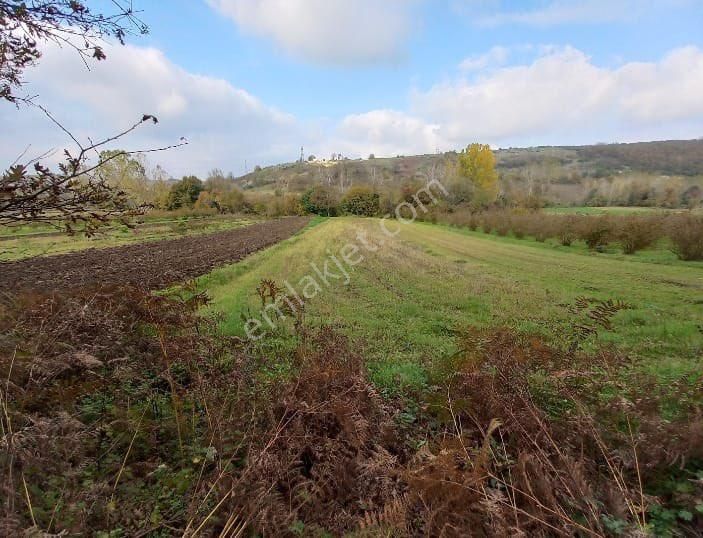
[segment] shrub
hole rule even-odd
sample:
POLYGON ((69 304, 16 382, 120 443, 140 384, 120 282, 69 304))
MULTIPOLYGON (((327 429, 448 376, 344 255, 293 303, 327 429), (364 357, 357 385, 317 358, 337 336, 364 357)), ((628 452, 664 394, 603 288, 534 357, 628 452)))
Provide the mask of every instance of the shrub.
POLYGON ((206 191, 201 191, 193 207, 196 210, 208 210, 212 209, 219 210, 219 205, 217 201, 214 196, 210 192, 206 191))
POLYGON ((518 239, 524 239, 527 234, 527 219, 529 219, 529 215, 513 215, 510 221, 510 227, 513 232, 513 235, 518 239))
POLYGON ((493 215, 488 213, 484 213, 480 219, 480 223, 482 231, 487 234, 491 234, 494 228, 494 219, 493 215))
POLYGON ((341 205, 341 210, 345 213, 363 216, 374 216, 378 214, 380 210, 380 195, 368 187, 361 186, 351 188, 346 194, 342 200, 341 205))
POLYGON ((510 216, 504 213, 498 215, 496 221, 496 232, 499 236, 503 237, 507 236, 511 229, 511 225, 512 225, 510 216))
POLYGON ((167 208, 171 210, 186 207, 192 208, 198 199, 200 194, 203 189, 203 185, 201 180, 194 176, 185 176, 177 183, 172 186, 167 198, 167 208))
POLYGON ((248 205, 243 192, 239 188, 234 188, 220 196, 219 203, 220 209, 224 212, 235 213, 242 212, 248 209, 248 205))
POLYGON ((315 186, 305 192, 301 198, 301 205, 306 213, 310 213, 327 216, 337 216, 337 199, 336 194, 330 188, 323 186, 315 186))
POLYGON ((668 227, 668 234, 672 244, 672 249, 680 259, 690 261, 703 260, 703 217, 698 217, 689 214, 685 215, 677 215, 670 220, 668 227))
POLYGON ((536 241, 543 242, 551 236, 551 232, 548 220, 547 222, 540 223, 536 223, 533 234, 536 241))
POLYGON ((661 226, 658 218, 630 216, 618 220, 614 235, 621 245, 625 254, 633 254, 652 245, 659 239, 661 232, 661 226))
POLYGON ((294 194, 287 194, 283 196, 273 196, 268 202, 266 206, 266 215, 272 217, 276 217, 294 215, 301 215, 303 212, 300 203, 300 198, 294 194))
POLYGON ((539 213, 531 213, 525 217, 525 231, 526 235, 533 236, 536 241, 543 242, 552 235, 553 231, 552 222, 549 216, 539 213))
POLYGON ((577 237, 577 220, 573 217, 568 217, 560 221, 558 228, 558 237, 559 241, 562 246, 571 246, 573 242, 577 237))
POLYGON ((610 242, 613 230, 612 220, 608 217, 584 217, 581 221, 578 231, 578 237, 585 242, 589 249, 594 250, 600 250, 610 242))

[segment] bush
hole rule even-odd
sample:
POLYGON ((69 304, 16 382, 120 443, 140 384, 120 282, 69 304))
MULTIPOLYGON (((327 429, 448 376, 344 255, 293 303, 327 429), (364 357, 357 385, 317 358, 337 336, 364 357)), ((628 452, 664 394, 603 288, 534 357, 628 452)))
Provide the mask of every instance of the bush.
POLYGON ((482 231, 487 234, 491 234, 493 230, 494 226, 494 219, 493 215, 486 213, 480 219, 480 223, 482 231))
POLYGON ((305 192, 301 198, 301 204, 303 209, 306 213, 310 213, 327 216, 337 216, 337 198, 336 193, 329 188, 324 186, 315 186, 305 192))
POLYGON ((550 237, 552 232, 551 230, 550 221, 548 220, 541 222, 535 217, 535 224, 533 230, 533 235, 536 241, 540 242, 544 242, 550 237))
POLYGON ((341 210, 345 213, 355 215, 372 217, 379 214, 380 210, 380 195, 368 187, 352 187, 346 194, 342 200, 341 205, 341 210))
POLYGON ((479 220, 474 214, 470 214, 468 220, 468 225, 467 223, 468 228, 472 231, 476 231, 479 225, 479 220))
POLYGON ((703 217, 698 217, 688 214, 686 215, 677 215, 670 220, 668 227, 668 235, 673 245, 672 249, 681 260, 692 261, 698 261, 703 260, 703 217))
POLYGON ((186 207, 192 208, 198 199, 200 194, 203 189, 203 185, 201 180, 194 176, 185 176, 177 183, 172 186, 167 198, 167 208, 171 210, 186 207))
POLYGON ((296 194, 286 194, 282 196, 273 196, 266 205, 266 216, 275 217, 297 215, 303 214, 300 199, 296 194))
POLYGON ((625 254, 633 254, 654 244, 659 238, 661 234, 661 224, 659 218, 646 217, 628 216, 618 220, 615 232, 615 237, 621 245, 625 254))
POLYGON ((612 220, 608 217, 584 217, 581 221, 578 231, 578 237, 585 242, 589 249, 594 250, 599 250, 606 246, 611 240, 613 229, 612 220))
POLYGON ((511 229, 512 223, 511 217, 507 214, 504 213, 497 216, 496 223, 496 231, 497 235, 503 237, 507 236, 511 229))
POLYGON ((562 246, 571 246, 573 242, 577 237, 577 220, 573 217, 564 218, 558 227, 558 233, 557 233, 559 241, 562 246))
POLYGON ((245 211, 250 208, 246 200, 243 192, 237 188, 233 188, 233 189, 221 195, 219 200, 219 204, 221 211, 231 213, 237 213, 245 211))
POLYGON ((518 239, 524 239, 527 234, 527 220, 529 219, 529 215, 521 215, 513 215, 512 219, 510 219, 510 227, 513 231, 513 235, 518 239))
POLYGON ((551 236, 553 231, 552 222, 549 216, 539 213, 532 213, 524 217, 524 230, 525 234, 534 237, 535 240, 539 242, 543 242, 551 236))

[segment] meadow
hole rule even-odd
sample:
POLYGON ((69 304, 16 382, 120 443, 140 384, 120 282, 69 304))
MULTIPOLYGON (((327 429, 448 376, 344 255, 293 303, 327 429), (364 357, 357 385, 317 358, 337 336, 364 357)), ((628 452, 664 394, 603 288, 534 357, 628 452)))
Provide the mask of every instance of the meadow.
POLYGON ((135 2, 131 0, 0 0, 0 102, 7 104, 5 164, 0 170, 0 536, 127 538, 459 538, 703 538, 703 140, 672 140, 702 123, 703 57, 695 2, 649 2, 646 9, 625 9, 616 2, 488 2, 283 2, 279 1, 135 2), (615 139, 624 143, 514 147, 523 144, 572 144, 615 139))
MULTIPOLYGON (((299 406, 342 406, 331 395, 326 405, 308 393, 329 391, 329 375, 347 377, 335 369, 346 353, 335 346, 320 363, 313 350, 341 333, 361 360, 363 374, 394 411, 395 423, 405 428, 406 444, 426 452, 432 463, 422 481, 431 491, 418 494, 424 504, 443 480, 455 485, 427 512, 443 529, 454 516, 470 529, 461 505, 475 499, 471 487, 482 464, 476 462, 464 476, 457 462, 489 452, 494 466, 513 470, 489 475, 544 515, 543 526, 550 515, 589 536, 618 536, 637 528, 646 535, 674 537, 698 532, 690 525, 703 507, 690 483, 702 475, 699 449, 701 432, 695 409, 701 405, 700 373, 703 356, 703 262, 678 260, 666 238, 630 256, 613 244, 597 251, 578 240, 565 247, 557 238, 538 241, 425 222, 387 224, 377 219, 345 217, 314 220, 305 231, 236 265, 220 268, 198 280, 198 288, 213 300, 207 307, 226 334, 246 339, 247 320, 262 319, 262 306, 269 304, 261 291, 274 283, 294 295, 327 259, 344 260, 349 245, 357 245, 361 254, 305 304, 304 318, 277 318, 268 311, 273 326, 261 325, 268 332, 249 346, 259 359, 256 377, 261 386, 302 385, 299 406), (546 501, 519 488, 539 487, 541 473, 550 499, 598 496, 592 488, 603 487, 618 498, 640 496, 619 517, 592 507, 593 514, 573 519, 546 501), (532 475, 519 464, 530 459, 545 467, 532 475), (564 476, 588 475, 584 483, 564 484, 564 476), (662 500, 662 505, 642 508, 651 494, 662 500), (323 343, 308 344, 314 334, 325 334, 323 343), (501 428, 500 441, 489 441, 494 428, 501 428), (681 458, 678 470, 663 462, 681 458), (400 233, 389 238, 381 224, 400 233), (525 473, 522 480, 509 473, 525 473)), ((394 501, 400 516, 386 506, 369 519, 379 529, 406 528, 410 503, 394 501)), ((314 422, 303 428, 305 443, 325 443, 318 435, 314 422)), ((326 452, 318 464, 321 473, 342 464, 326 452)), ((318 520, 301 509, 290 512, 310 524, 318 520)), ((514 501, 502 505, 508 510, 521 510, 514 501)))
POLYGON ((373 378, 384 391, 418 387, 428 382, 426 373, 433 360, 456 352, 452 335, 468 326, 511 328, 526 334, 538 334, 552 342, 564 344, 578 320, 569 309, 579 297, 627 302, 628 308, 615 316, 613 328, 583 343, 587 349, 610 344, 642 359, 644 366, 666 380, 699 370, 703 340, 703 262, 682 262, 665 249, 646 250, 629 257, 613 252, 595 253, 576 243, 570 247, 472 232, 467 229, 422 223, 403 225, 400 234, 391 240, 383 234, 376 219, 341 218, 318 221, 311 229, 233 266, 220 268, 198 281, 213 299, 211 309, 224 313, 223 326, 228 334, 244 336, 243 319, 261 307, 256 287, 263 278, 294 283, 311 271, 310 262, 321 261, 361 233, 379 248, 351 270, 349 285, 335 283, 311 301, 305 316, 314 325, 331 324, 359 342, 368 360, 373 378))
MULTIPOLYGON (((51 530, 101 529, 107 535, 189 535, 374 536, 505 535, 517 529, 529 536, 695 535, 700 530, 703 426, 700 415, 703 336, 703 262, 679 260, 666 236, 628 256, 613 242, 591 250, 579 239, 566 246, 558 239, 472 231, 469 227, 345 216, 285 218, 230 232, 251 254, 237 262, 219 234, 186 237, 170 256, 170 265, 183 270, 188 259, 198 263, 188 276, 165 278, 169 264, 126 256, 137 244, 109 251, 125 260, 90 264, 96 271, 66 270, 70 258, 102 257, 101 250, 8 263, 16 270, 36 262, 54 273, 24 280, 51 284, 49 276, 65 272, 66 283, 97 275, 98 283, 60 294, 35 284, 15 297, 0 295, 0 330, 3 355, 2 428, 16 434, 7 453, 14 528, 34 525, 51 530), (253 237, 269 247, 252 253, 253 237), (289 230, 273 238, 271 227, 289 230)), ((502 212, 484 215, 500 224, 502 212)), ((170 241, 152 251, 162 255, 170 241)))

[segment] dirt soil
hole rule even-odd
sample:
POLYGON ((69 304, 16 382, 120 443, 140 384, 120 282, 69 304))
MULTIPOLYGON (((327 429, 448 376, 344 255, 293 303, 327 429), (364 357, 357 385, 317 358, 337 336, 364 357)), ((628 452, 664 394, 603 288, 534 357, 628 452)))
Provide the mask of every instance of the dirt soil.
POLYGON ((101 249, 90 249, 61 255, 31 258, 12 262, 0 262, 0 290, 7 292, 27 290, 47 292, 79 288, 91 288, 105 285, 130 284, 149 289, 159 289, 174 283, 205 274, 217 266, 238 261, 250 254, 274 244, 293 235, 309 222, 308 217, 289 217, 222 232, 154 242, 101 249))

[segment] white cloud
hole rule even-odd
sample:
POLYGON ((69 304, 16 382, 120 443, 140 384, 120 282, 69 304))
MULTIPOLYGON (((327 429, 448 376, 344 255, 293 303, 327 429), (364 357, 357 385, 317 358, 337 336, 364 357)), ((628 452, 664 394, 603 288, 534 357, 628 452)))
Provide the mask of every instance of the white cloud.
POLYGON ((310 62, 328 65, 363 65, 397 60, 402 54, 402 46, 410 30, 410 11, 415 0, 207 0, 212 7, 231 19, 245 32, 273 40, 279 47, 294 56, 310 62))
POLYGON ((572 48, 568 48, 539 58, 530 65, 505 67, 474 81, 464 79, 435 86, 425 92, 415 92, 412 98, 414 110, 420 115, 442 125, 441 134, 451 141, 462 142, 474 138, 495 142, 520 136, 568 127, 582 122, 608 102, 612 87, 611 82, 600 69, 592 65, 584 54, 572 48))
POLYGON ((388 155, 429 152, 439 149, 458 148, 475 141, 501 146, 516 145, 595 143, 601 141, 630 141, 675 138, 695 138, 702 135, 703 115, 703 50, 691 46, 674 50, 658 62, 625 64, 619 68, 609 69, 596 66, 586 54, 571 47, 561 48, 547 47, 532 63, 495 69, 475 78, 460 77, 454 81, 436 85, 425 91, 416 90, 411 94, 409 111, 379 110, 346 117, 335 134, 357 155, 367 154, 388 155))
POLYGON ((461 78, 453 82, 437 85, 426 91, 415 91, 412 96, 412 113, 428 122, 441 125, 438 135, 459 146, 473 140, 482 140, 493 144, 594 142, 605 138, 678 137, 700 136, 703 107, 700 96, 703 92, 703 51, 693 46, 675 50, 657 63, 629 63, 615 69, 598 68, 584 52, 568 47, 549 52, 527 65, 505 67, 475 80, 461 78))
POLYGON ((465 59, 460 63, 459 68, 463 71, 467 72, 474 71, 480 71, 490 67, 495 67, 505 64, 509 57, 510 51, 507 47, 499 46, 495 46, 485 53, 471 56, 465 59))
MULTIPOLYGON (((341 152, 349 156, 412 154, 459 148, 474 140, 497 145, 569 144, 673 138, 695 138, 703 135, 703 50, 693 46, 675 49, 657 62, 630 62, 613 69, 598 66, 584 53, 571 47, 532 48, 540 54, 524 65, 495 66, 481 57, 502 61, 501 53, 494 50, 473 59, 472 70, 458 72, 453 80, 410 92, 408 106, 403 110, 378 109, 344 116, 338 121, 314 120, 302 121, 262 102, 258 98, 226 81, 189 72, 174 64, 158 49, 129 46, 107 50, 109 59, 86 70, 70 50, 48 48, 39 66, 27 71, 27 94, 38 94, 45 105, 81 139, 97 139, 119 132, 147 112, 159 116, 160 124, 143 128, 115 144, 130 149, 158 147, 177 142, 180 136, 188 137, 190 146, 152 156, 152 163, 161 162, 172 174, 204 173, 214 166, 240 173, 246 159, 250 166, 295 160, 301 144, 310 152, 320 155, 341 152)), ((0 122, 6 135, 0 145, 0 162, 10 163, 32 142, 31 155, 70 144, 68 138, 36 110, 18 110, 7 104, 0 106, 0 122)))
POLYGON ((445 145, 438 135, 439 125, 429 124, 422 120, 401 112, 392 110, 375 110, 365 113, 348 115, 341 122, 336 130, 332 147, 338 147, 337 151, 349 156, 366 156, 371 153, 378 155, 391 156, 402 154, 408 155, 434 152, 437 148, 445 145))
POLYGON ((703 50, 690 46, 671 51, 660 63, 628 63, 615 73, 621 96, 620 102, 623 116, 638 124, 642 124, 688 120, 703 122, 703 50))
MULTIPOLYGON (((167 163, 169 172, 178 175, 190 172, 202 173, 215 166, 241 171, 245 158, 252 164, 292 159, 303 135, 303 127, 293 116, 266 105, 254 96, 224 80, 190 73, 169 61, 159 49, 129 46, 109 48, 107 61, 93 64, 88 72, 71 50, 52 47, 46 49, 39 65, 27 71, 25 91, 29 94, 39 94, 39 100, 63 123, 85 141, 88 136, 96 140, 114 134, 129 126, 146 113, 155 114, 159 120, 158 126, 145 125, 116 144, 129 149, 145 149, 173 144, 183 135, 191 142, 187 147, 153 155, 152 161, 167 163)), ((18 111, 6 104, 0 111, 0 120, 13 135, 12 140, 2 144, 0 156, 3 162, 11 162, 31 141, 38 154, 50 147, 64 147, 71 142, 36 111, 24 109, 18 111)))

